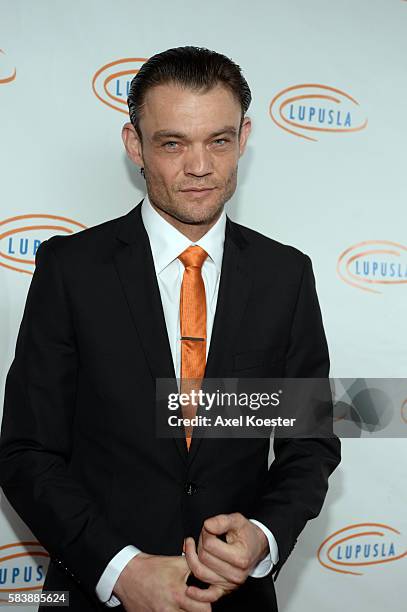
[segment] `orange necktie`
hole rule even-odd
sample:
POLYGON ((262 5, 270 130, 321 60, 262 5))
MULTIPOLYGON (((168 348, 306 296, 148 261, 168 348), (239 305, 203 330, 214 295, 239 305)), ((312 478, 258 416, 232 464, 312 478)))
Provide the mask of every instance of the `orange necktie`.
MULTIPOLYGON (((206 251, 197 245, 192 245, 182 252, 178 257, 185 267, 183 275, 180 298, 181 361, 181 368, 180 379, 181 393, 190 393, 193 389, 198 391, 205 372, 206 362, 206 299, 204 283, 200 272, 207 255, 206 251)), ((197 406, 191 403, 182 407, 183 418, 193 418, 196 414, 197 406)), ((189 451, 192 434, 192 427, 185 427, 187 447, 189 451)))

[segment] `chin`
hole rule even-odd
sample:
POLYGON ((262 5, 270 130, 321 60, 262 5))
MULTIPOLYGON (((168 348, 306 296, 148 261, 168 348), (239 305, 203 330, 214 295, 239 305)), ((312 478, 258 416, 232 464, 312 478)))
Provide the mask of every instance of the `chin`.
POLYGON ((214 215, 203 215, 205 216, 199 215, 177 214, 178 215, 173 215, 180 221, 187 224, 199 225, 203 225, 208 223, 213 219, 214 215))
POLYGON ((185 203, 175 205, 173 209, 176 217, 181 221, 188 223, 204 224, 210 222, 213 218, 217 216, 223 207, 222 202, 217 202, 209 206, 197 202, 186 206, 185 203))

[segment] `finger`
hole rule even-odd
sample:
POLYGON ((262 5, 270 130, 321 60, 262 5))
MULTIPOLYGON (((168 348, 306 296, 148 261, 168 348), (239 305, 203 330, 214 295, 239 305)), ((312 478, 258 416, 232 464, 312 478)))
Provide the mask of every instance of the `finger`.
POLYGON ((217 537, 203 529, 202 532, 202 546, 198 550, 198 556, 204 564, 205 560, 201 556, 201 551, 204 551, 221 560, 235 567, 243 569, 245 567, 244 563, 248 555, 244 543, 239 539, 234 539, 234 541, 224 542, 217 537))
POLYGON ((205 529, 211 533, 216 535, 220 535, 228 531, 231 527, 231 522, 230 515, 226 514, 220 514, 209 518, 205 520, 203 525, 205 529))
POLYGON ((177 602, 181 610, 185 610, 185 612, 209 612, 212 610, 211 603, 212 602, 198 601, 195 599, 190 598, 186 593, 181 593, 177 598, 177 602))
POLYGON ((182 567, 184 571, 183 579, 185 583, 187 582, 188 578, 191 574, 192 573, 187 561, 185 554, 182 555, 178 557, 178 558, 182 567))
MULTIPOLYGON (((204 549, 201 549, 198 554, 198 558, 201 563, 210 570, 215 573, 232 586, 241 584, 246 580, 248 573, 248 567, 242 565, 245 559, 242 559, 241 566, 236 565, 220 559, 204 549)), ((212 584, 215 583, 219 583, 219 581, 208 581, 212 584)))
POLYGON ((190 569, 193 575, 203 581, 209 583, 214 583, 218 582, 224 578, 217 574, 209 568, 204 565, 200 560, 196 551, 195 540, 190 537, 185 540, 185 553, 187 562, 190 569))
POLYGON ((210 517, 204 521, 204 527, 210 532, 216 535, 219 535, 233 529, 237 529, 241 528, 245 521, 245 517, 240 513, 234 512, 236 513, 225 514, 221 514, 210 517))
POLYGON ((197 603, 213 603, 225 595, 227 591, 221 587, 216 585, 211 585, 206 589, 201 589, 197 587, 193 586, 188 586, 186 593, 190 601, 197 600, 197 603))

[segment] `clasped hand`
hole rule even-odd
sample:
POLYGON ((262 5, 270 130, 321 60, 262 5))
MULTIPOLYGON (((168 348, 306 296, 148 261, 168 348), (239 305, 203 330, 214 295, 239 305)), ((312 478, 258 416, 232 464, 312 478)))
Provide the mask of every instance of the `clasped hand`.
POLYGON ((268 541, 262 530, 239 513, 217 515, 205 520, 200 535, 197 550, 193 538, 187 537, 184 543, 185 555, 167 556, 140 553, 131 559, 121 573, 115 585, 114 592, 127 612, 209 612, 213 602, 232 592, 245 582, 247 577, 258 562, 265 557, 268 551, 268 541), (191 573, 197 578, 211 585, 206 589, 187 585, 188 578, 191 573), (226 543, 218 537, 225 534, 226 543))
POLYGON ((188 596, 200 602, 213 603, 221 597, 232 592, 244 583, 257 564, 266 556, 269 549, 267 539, 263 531, 256 525, 239 513, 217 515, 205 520, 200 535, 197 550, 193 538, 189 537, 185 539, 184 551, 189 568, 195 577, 202 581, 210 584, 209 588, 201 589, 195 586, 188 586, 186 592, 188 596), (226 536, 226 542, 217 537, 223 534, 226 536))

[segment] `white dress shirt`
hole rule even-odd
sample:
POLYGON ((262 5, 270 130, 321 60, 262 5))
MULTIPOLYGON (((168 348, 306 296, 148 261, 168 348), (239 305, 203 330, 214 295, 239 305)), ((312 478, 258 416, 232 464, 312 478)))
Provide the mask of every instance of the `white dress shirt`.
MULTIPOLYGON (((207 334, 206 357, 208 353, 216 307, 225 239, 226 215, 224 210, 217 221, 204 236, 194 243, 170 224, 154 209, 146 194, 141 207, 142 220, 148 235, 160 292, 176 377, 179 379, 180 371, 181 351, 179 310, 181 285, 185 266, 177 257, 192 244, 197 244, 208 253, 201 270, 205 288, 207 307, 207 334)), ((99 580, 96 589, 97 597, 109 607, 120 605, 120 600, 111 593, 120 574, 129 561, 141 551, 133 545, 128 545, 116 554, 106 567, 99 580)), ((268 528, 259 521, 249 519, 265 532, 269 545, 269 552, 265 558, 259 562, 250 575, 254 577, 265 577, 278 561, 278 548, 275 538, 268 528)))

